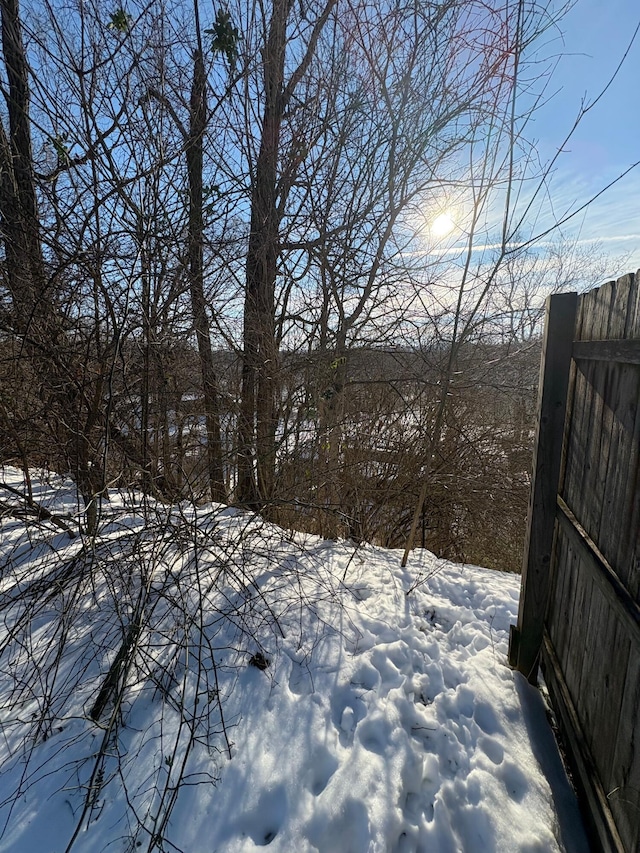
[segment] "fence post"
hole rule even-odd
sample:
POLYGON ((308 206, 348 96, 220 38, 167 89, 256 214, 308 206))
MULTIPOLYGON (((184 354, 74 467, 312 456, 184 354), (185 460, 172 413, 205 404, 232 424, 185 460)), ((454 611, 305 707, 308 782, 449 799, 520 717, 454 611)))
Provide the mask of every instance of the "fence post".
POLYGON ((534 684, 537 680, 538 663, 549 592, 550 570, 556 510, 558 482, 560 470, 569 377, 577 307, 577 293, 553 294, 546 299, 545 326, 539 384, 538 412, 533 461, 533 476, 529 504, 517 627, 512 625, 509 650, 509 664, 521 672, 534 684))

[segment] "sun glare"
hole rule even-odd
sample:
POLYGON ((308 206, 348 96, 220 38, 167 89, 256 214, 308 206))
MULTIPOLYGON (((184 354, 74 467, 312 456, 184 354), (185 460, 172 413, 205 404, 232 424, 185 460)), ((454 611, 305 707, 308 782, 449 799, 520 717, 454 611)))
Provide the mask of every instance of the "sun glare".
POLYGON ((437 238, 444 237, 451 233, 455 227, 455 224, 450 214, 445 212, 436 217, 432 222, 430 228, 431 234, 437 238))

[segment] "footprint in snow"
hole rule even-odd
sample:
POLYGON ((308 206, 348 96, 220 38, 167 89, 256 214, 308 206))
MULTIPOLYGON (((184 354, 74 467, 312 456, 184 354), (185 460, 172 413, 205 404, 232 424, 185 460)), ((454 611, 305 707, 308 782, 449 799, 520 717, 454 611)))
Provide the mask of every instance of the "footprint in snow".
POLYGON ((502 764, 504 757, 504 750, 501 744, 495 739, 491 737, 481 737, 478 741, 478 746, 490 760, 493 764, 498 765, 502 764))
POLYGON ((488 703, 482 702, 478 702, 474 709, 474 719, 478 726, 488 735, 503 733, 503 728, 493 708, 488 703))
POLYGON ((292 661, 292 664, 288 682, 289 690, 296 695, 309 695, 312 691, 311 677, 310 672, 295 661, 292 661))
POLYGON ((404 654, 399 656, 398 649, 393 647, 386 648, 381 645, 372 650, 370 658, 371 663, 379 673, 380 683, 385 695, 392 689, 400 687, 405 680, 406 676, 412 674, 408 652, 405 648, 404 654))
POLYGON ((519 803, 523 800, 529 790, 529 783, 526 776, 516 765, 509 762, 504 762, 497 774, 501 777, 507 792, 511 799, 519 803))
POLYGON ((416 841, 412 839, 407 831, 403 831, 400 835, 393 849, 393 853, 415 853, 416 849, 416 841))
POLYGON ((276 838, 285 820, 287 812, 287 798, 284 786, 280 785, 273 789, 262 793, 254 810, 245 817, 245 825, 247 833, 251 838, 256 846, 267 846, 276 838))
POLYGON ((381 677, 379 671, 372 665, 368 662, 364 662, 356 670, 353 674, 351 680, 351 684, 356 687, 359 687, 367 691, 376 690, 381 681, 381 677))
POLYGON ((370 849, 371 831, 366 807, 361 801, 346 797, 339 809, 335 809, 330 813, 323 813, 320 809, 309 822, 305 828, 305 833, 310 843, 319 851, 353 853, 367 853, 370 849))
POLYGON ((339 763, 333 754, 323 746, 319 750, 314 753, 309 763, 308 780, 307 787, 314 796, 319 796, 326 788, 334 774, 339 767, 339 763))
POLYGON ((355 586, 351 587, 351 592, 354 598, 358 601, 364 601, 370 598, 373 594, 373 591, 370 587, 362 585, 364 586, 355 586))
MULTIPOLYGON (((402 803, 402 810, 406 818, 412 822, 417 823, 422 813, 422 812, 420 795, 414 792, 407 792, 402 803)), ((401 834, 406 835, 406 832, 401 834)))
POLYGON ((346 687, 335 691, 331 698, 331 707, 332 721, 339 734, 339 742, 344 748, 352 745, 355 728, 366 717, 367 710, 365 703, 346 687))
POLYGON ((455 690, 469 679, 463 671, 449 660, 445 660, 441 666, 442 676, 445 687, 451 690, 455 690))
POLYGON ((474 709, 475 695, 473 691, 462 683, 456 690, 456 702, 459 714, 470 719, 474 714, 474 709))
POLYGON ((358 729, 358 738, 363 747, 369 751, 383 756, 390 748, 393 727, 390 721, 378 713, 375 718, 371 716, 361 723, 358 729))
POLYGON ((341 716, 340 725, 341 730, 347 735, 351 735, 356 727, 355 713, 352 707, 348 706, 343 711, 341 716))

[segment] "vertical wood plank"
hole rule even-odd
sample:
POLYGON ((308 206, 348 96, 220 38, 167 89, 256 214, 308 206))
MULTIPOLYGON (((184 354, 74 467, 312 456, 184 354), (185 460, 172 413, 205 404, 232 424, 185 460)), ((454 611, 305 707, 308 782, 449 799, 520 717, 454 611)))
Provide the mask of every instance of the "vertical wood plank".
POLYGON ((631 655, 625 674, 625 687, 614 751, 613 768, 614 768, 613 785, 607 792, 609 804, 626 851, 633 853, 640 848, 640 658, 636 655, 631 655))
POLYGON ((571 590, 574 583, 571 558, 568 552, 568 543, 560 527, 556 526, 550 585, 550 595, 546 618, 547 630, 556 650, 564 648, 568 615, 567 599, 572 600, 571 590))
POLYGON ((549 610, 547 618, 548 630, 558 657, 561 663, 563 672, 566 671, 567 658, 569 646, 570 632, 577 593, 579 564, 577 554, 573 549, 561 527, 556 526, 557 548, 554 560, 558 564, 554 567, 555 587, 557 602, 549 610))
MULTIPOLYGON (((603 731, 601 715, 611 697, 606 687, 614 632, 610 609, 603 600, 601 592, 596 585, 592 585, 589 598, 585 598, 583 606, 587 614, 581 625, 582 637, 572 638, 573 648, 571 681, 575 681, 575 692, 577 711, 593 754, 597 771, 601 778, 612 747, 612 731, 603 731)), ((581 425, 584 437, 583 474, 576 510, 585 528, 596 541, 600 541, 605 484, 609 468, 614 414, 611 407, 616 385, 617 365, 596 362, 587 367, 588 393, 589 397, 588 414, 581 425)), ((619 289, 616 284, 610 283, 600 290, 589 337, 594 340, 609 338, 618 313, 616 309, 619 305, 619 289)), ((609 708, 615 714, 620 709, 609 708)))
POLYGON ((637 655, 627 633, 626 626, 617 621, 612 620, 613 632, 608 649, 611 658, 611 650, 615 650, 615 663, 606 667, 603 672, 603 686, 596 711, 597 722, 593 737, 600 740, 600 747, 597 751, 598 765, 603 787, 608 792, 615 788, 618 768, 615 762, 615 752, 620 730, 622 716, 624 712, 624 698, 627 687, 626 680, 630 660, 637 655))
MULTIPOLYGON (((607 492, 607 482, 624 476, 617 464, 617 454, 620 440, 619 413, 625 392, 622 382, 623 365, 615 362, 604 362, 596 365, 594 380, 596 399, 601 410, 599 414, 600 436, 598 456, 593 461, 593 475, 592 486, 585 496, 589 506, 588 523, 584 525, 598 544, 607 558, 611 558, 610 540, 609 535, 616 524, 616 519, 605 518, 603 514, 607 492)), ((632 276, 623 276, 613 286, 608 321, 605 331, 605 338, 619 340, 624 336, 632 276)))
POLYGON ((634 500, 638 487, 638 474, 640 435, 640 366, 617 364, 617 385, 615 389, 615 398, 610 401, 614 412, 611 434, 610 462, 602 488, 603 502, 599 539, 600 548, 622 581, 628 585, 632 571, 629 548, 633 526, 632 517, 634 500))
POLYGON ((560 666, 549 638, 545 634, 542 656, 545 677, 554 708, 559 722, 561 738, 567 750, 568 763, 574 775, 576 786, 584 811, 591 844, 592 853, 636 853, 623 845, 613 816, 610 809, 607 794, 600 783, 574 706, 563 679, 560 666))
POLYGON ((631 543, 629 547, 629 558, 630 572, 627 587, 630 593, 639 604, 640 602, 640 484, 637 470, 636 475, 637 487, 634 502, 632 508, 630 527, 631 533, 631 543))
POLYGON ((582 653, 583 660, 579 690, 580 704, 578 713, 587 742, 591 751, 599 778, 604 788, 610 780, 609 772, 622 702, 621 688, 623 676, 616 672, 621 668, 625 675, 628 659, 628 643, 623 640, 627 627, 620 626, 612 609, 604 598, 598 586, 594 584, 590 605, 588 628, 582 653), (616 652, 614 662, 612 656, 614 648, 616 652))
POLYGON ((540 375, 540 397, 533 466, 533 477, 528 517, 518 618, 517 669, 533 682, 537 680, 538 659, 543 635, 543 624, 548 602, 550 565, 555 519, 557 490, 559 477, 572 345, 574 337, 577 303, 577 293, 551 295, 547 300, 545 330, 540 375))
MULTIPOLYGON (((593 433, 593 416, 594 398, 591 374, 596 364, 580 364, 577 372, 574 410, 569 428, 568 445, 568 467, 566 488, 567 502, 581 518, 584 512, 583 493, 590 469, 588 461, 593 433)), ((573 599, 569 604, 570 615, 563 648, 558 651, 564 669, 567 687, 578 713, 583 709, 580 688, 585 645, 589 626, 593 585, 590 576, 583 570, 579 553, 574 553, 575 583, 573 590, 573 599)), ((581 297, 581 319, 580 338, 591 339, 601 335, 602 321, 602 287, 588 292, 581 297)))
POLYGON ((624 337, 628 339, 635 339, 640 338, 640 270, 638 270, 633 278, 632 287, 632 294, 629 301, 628 310, 625 325, 625 333, 624 337))
MULTIPOLYGON (((640 561, 636 544, 640 522, 640 367, 633 365, 619 365, 621 372, 621 396, 616 427, 620 433, 620 446, 616 463, 617 477, 612 477, 613 483, 607 490, 607 514, 612 523, 609 529, 607 550, 603 549, 603 553, 611 552, 610 561, 634 598, 640 601, 640 561)), ((630 280, 624 331, 624 339, 634 339, 640 341, 640 272, 634 276, 626 277, 630 280)))
MULTIPOLYGON (((602 662, 597 638, 606 622, 606 615, 598 591, 581 565, 580 558, 576 554, 576 586, 567 644, 560 654, 566 677, 567 686, 590 747, 597 763, 600 751, 590 736, 602 693, 600 678, 605 676, 597 668, 602 662)), ((604 426, 605 413, 602 396, 596 388, 596 376, 606 365, 594 362, 581 365, 580 400, 570 437, 573 464, 569 499, 575 512, 588 530, 595 534, 601 515, 597 485, 598 476, 605 472, 608 459, 602 460, 603 453, 608 456, 608 444, 604 426)), ((582 298, 583 318, 581 337, 590 340, 607 338, 615 286, 611 283, 586 295, 582 298)))
MULTIPOLYGON (((558 491, 566 500, 565 491, 565 484, 568 462, 567 453, 569 446, 572 425, 575 415, 575 409, 583 403, 577 392, 577 383, 582 375, 577 369, 576 363, 572 360, 570 370, 564 433, 561 466, 559 480, 558 491)), ((577 307, 574 340, 581 340, 585 316, 584 303, 584 297, 579 297, 577 307)))
POLYGON ((576 553, 576 579, 574 600, 567 634, 566 647, 563 651, 562 659, 566 684, 575 706, 579 709, 581 705, 580 694, 580 685, 587 632, 593 583, 590 574, 581 563, 580 555, 576 553))
MULTIPOLYGON (((577 442, 575 456, 577 468, 575 479, 576 488, 568 504, 592 538, 597 539, 595 504, 598 500, 596 485, 596 478, 600 459, 603 411, 602 382, 608 365, 595 361, 591 361, 579 366, 584 375, 585 383, 583 388, 584 404, 580 421, 576 421, 573 441, 577 442)), ((610 316, 615 295, 615 282, 609 282, 597 290, 591 291, 583 297, 587 315, 583 330, 583 335, 588 334, 590 340, 606 339, 610 316)))
MULTIPOLYGON (((579 493, 579 484, 583 473, 581 435, 581 426, 588 401, 588 384, 582 364, 579 370, 576 364, 572 362, 572 371, 575 371, 571 416, 567 425, 567 433, 565 442, 564 463, 564 473, 560 493, 570 507, 575 505, 576 497, 579 493)), ((587 339, 589 335, 593 316, 591 309, 595 296, 595 292, 590 292, 580 297, 578 319, 576 326, 576 337, 580 334, 580 339, 587 339)))

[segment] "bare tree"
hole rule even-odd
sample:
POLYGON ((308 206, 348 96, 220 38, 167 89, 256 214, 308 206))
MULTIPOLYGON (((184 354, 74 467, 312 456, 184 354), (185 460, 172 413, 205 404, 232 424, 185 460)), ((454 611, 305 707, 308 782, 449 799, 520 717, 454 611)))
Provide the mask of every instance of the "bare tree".
POLYGON ((74 472, 86 507, 88 530, 95 530, 95 509, 94 496, 99 487, 99 470, 94 466, 95 452, 91 438, 97 416, 96 401, 79 380, 82 353, 71 339, 59 302, 63 284, 60 272, 47 266, 44 258, 31 133, 29 69, 24 45, 18 0, 8 0, 1 4, 2 48, 8 89, 7 104, 10 134, 0 125, 0 214, 5 254, 6 279, 13 307, 5 328, 20 340, 40 388, 50 432, 46 439, 62 449, 62 457, 74 472))
MULTIPOLYGON (((253 504, 257 500, 269 502, 273 497, 276 450, 278 377, 278 356, 275 332, 276 295, 275 288, 280 250, 280 225, 286 209, 288 193, 296 174, 290 170, 283 177, 282 129, 286 114, 314 57, 320 36, 338 0, 327 0, 292 21, 298 7, 290 0, 274 0, 268 22, 264 19, 261 37, 262 108, 258 156, 251 177, 251 213, 246 265, 246 282, 244 311, 242 393, 239 429, 239 447, 238 498, 243 503, 253 504), (292 70, 286 74, 287 59, 294 64, 292 70), (254 476, 254 446, 256 467, 254 476)), ((297 147, 303 141, 295 139, 291 143, 297 147)))
POLYGON ((204 290, 203 148, 207 121, 207 85, 197 1, 194 6, 194 14, 196 29, 196 46, 193 62, 193 77, 190 101, 190 120, 188 133, 185 143, 189 192, 189 268, 191 301, 201 369, 206 422, 208 463, 211 497, 213 501, 225 502, 226 496, 223 468, 218 384, 213 361, 210 324, 208 318, 204 290))

